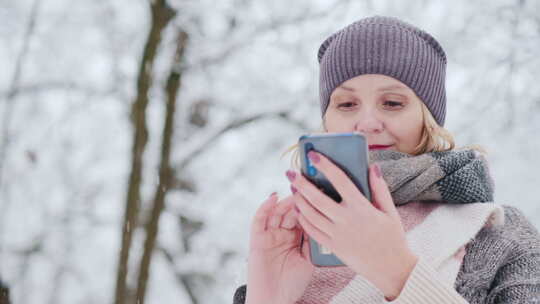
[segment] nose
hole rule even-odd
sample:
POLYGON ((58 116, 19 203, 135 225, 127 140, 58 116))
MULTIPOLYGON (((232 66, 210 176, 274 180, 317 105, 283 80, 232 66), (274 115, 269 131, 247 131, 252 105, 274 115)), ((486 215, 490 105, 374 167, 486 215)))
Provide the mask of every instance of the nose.
POLYGON ((372 115, 366 114, 359 118, 355 125, 355 131, 357 131, 366 134, 376 134, 381 133, 384 129, 384 123, 374 115, 372 115))

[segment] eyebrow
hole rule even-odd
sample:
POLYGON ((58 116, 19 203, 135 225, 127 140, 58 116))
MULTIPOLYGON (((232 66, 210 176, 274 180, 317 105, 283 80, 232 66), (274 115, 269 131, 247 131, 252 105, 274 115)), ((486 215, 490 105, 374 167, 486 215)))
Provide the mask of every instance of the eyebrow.
MULTIPOLYGON (((398 89, 399 90, 406 90, 406 87, 402 86, 403 85, 393 84, 395 85, 391 85, 380 88, 376 91, 386 91, 398 89)), ((341 88, 345 90, 354 92, 355 90, 354 88, 346 87, 347 86, 340 85, 339 88, 341 88)))

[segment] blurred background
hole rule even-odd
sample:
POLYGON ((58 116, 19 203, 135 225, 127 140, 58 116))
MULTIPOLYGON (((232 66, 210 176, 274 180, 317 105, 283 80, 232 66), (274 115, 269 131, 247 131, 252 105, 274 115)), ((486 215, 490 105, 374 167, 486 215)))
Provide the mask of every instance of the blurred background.
POLYGON ((317 50, 321 42, 329 35, 360 18, 377 14, 395 16, 421 27, 436 37, 448 54, 446 127, 455 135, 458 147, 475 143, 487 148, 496 189, 495 202, 519 207, 536 227, 540 227, 540 87, 537 82, 540 77, 540 2, 520 0, 393 1, 311 0, 282 1, 222 0, 114 0, 75 1, 59 0, 4 0, 0 2, 0 248, 0 276, 14 303, 117 303, 175 303, 186 304, 231 303, 235 289, 245 282, 250 219, 258 206, 274 190, 283 197, 290 194, 284 172, 290 165, 290 157, 279 158, 282 152, 302 135, 320 127, 317 50))

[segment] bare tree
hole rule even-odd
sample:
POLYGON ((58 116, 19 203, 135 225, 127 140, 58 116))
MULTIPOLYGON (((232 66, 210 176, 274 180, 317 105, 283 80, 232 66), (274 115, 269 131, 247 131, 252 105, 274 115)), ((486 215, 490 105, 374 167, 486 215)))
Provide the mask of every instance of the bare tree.
POLYGON ((176 52, 175 51, 172 67, 166 85, 166 97, 167 95, 165 122, 163 127, 161 149, 161 154, 159 174, 159 181, 154 196, 150 217, 147 222, 145 228, 146 238, 144 246, 144 250, 139 269, 138 282, 136 293, 136 304, 144 304, 152 256, 155 247, 158 230, 159 219, 164 207, 166 193, 172 184, 173 180, 172 174, 173 172, 170 163, 170 158, 173 134, 174 119, 176 106, 177 94, 181 85, 182 73, 182 65, 184 56, 184 52, 187 45, 188 35, 185 31, 181 30, 178 32, 176 52))
POLYGON ((115 296, 115 304, 126 304, 127 289, 126 280, 128 269, 129 254, 133 236, 133 227, 137 227, 137 219, 139 212, 141 179, 143 164, 143 156, 148 138, 148 133, 146 119, 146 110, 148 103, 148 93, 152 83, 152 70, 156 55, 157 48, 162 38, 162 33, 167 24, 172 20, 176 13, 168 4, 165 0, 150 1, 151 19, 151 26, 141 60, 138 73, 137 88, 137 95, 132 105, 131 112, 131 119, 134 129, 134 135, 131 158, 132 156, 131 170, 129 179, 124 217, 122 228, 122 241, 118 263, 115 296))

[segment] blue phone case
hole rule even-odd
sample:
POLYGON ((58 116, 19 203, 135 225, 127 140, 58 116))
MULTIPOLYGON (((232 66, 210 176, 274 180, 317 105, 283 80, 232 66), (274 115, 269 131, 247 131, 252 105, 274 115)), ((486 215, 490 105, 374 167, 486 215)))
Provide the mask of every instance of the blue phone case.
MULTIPOLYGON (((310 150, 314 150, 324 155, 329 158, 348 175, 353 182, 369 201, 371 201, 371 195, 369 187, 368 172, 369 165, 368 158, 369 157, 367 141, 363 135, 359 133, 323 133, 325 134, 308 135, 304 135, 299 138, 299 146, 301 166, 301 170, 304 176, 331 198, 339 204, 341 201, 341 197, 326 177, 314 167, 312 166, 307 154, 310 150)), ((331 252, 310 238, 309 240, 311 252, 310 260, 313 264, 320 267, 341 266, 345 265, 340 259, 331 252)))

